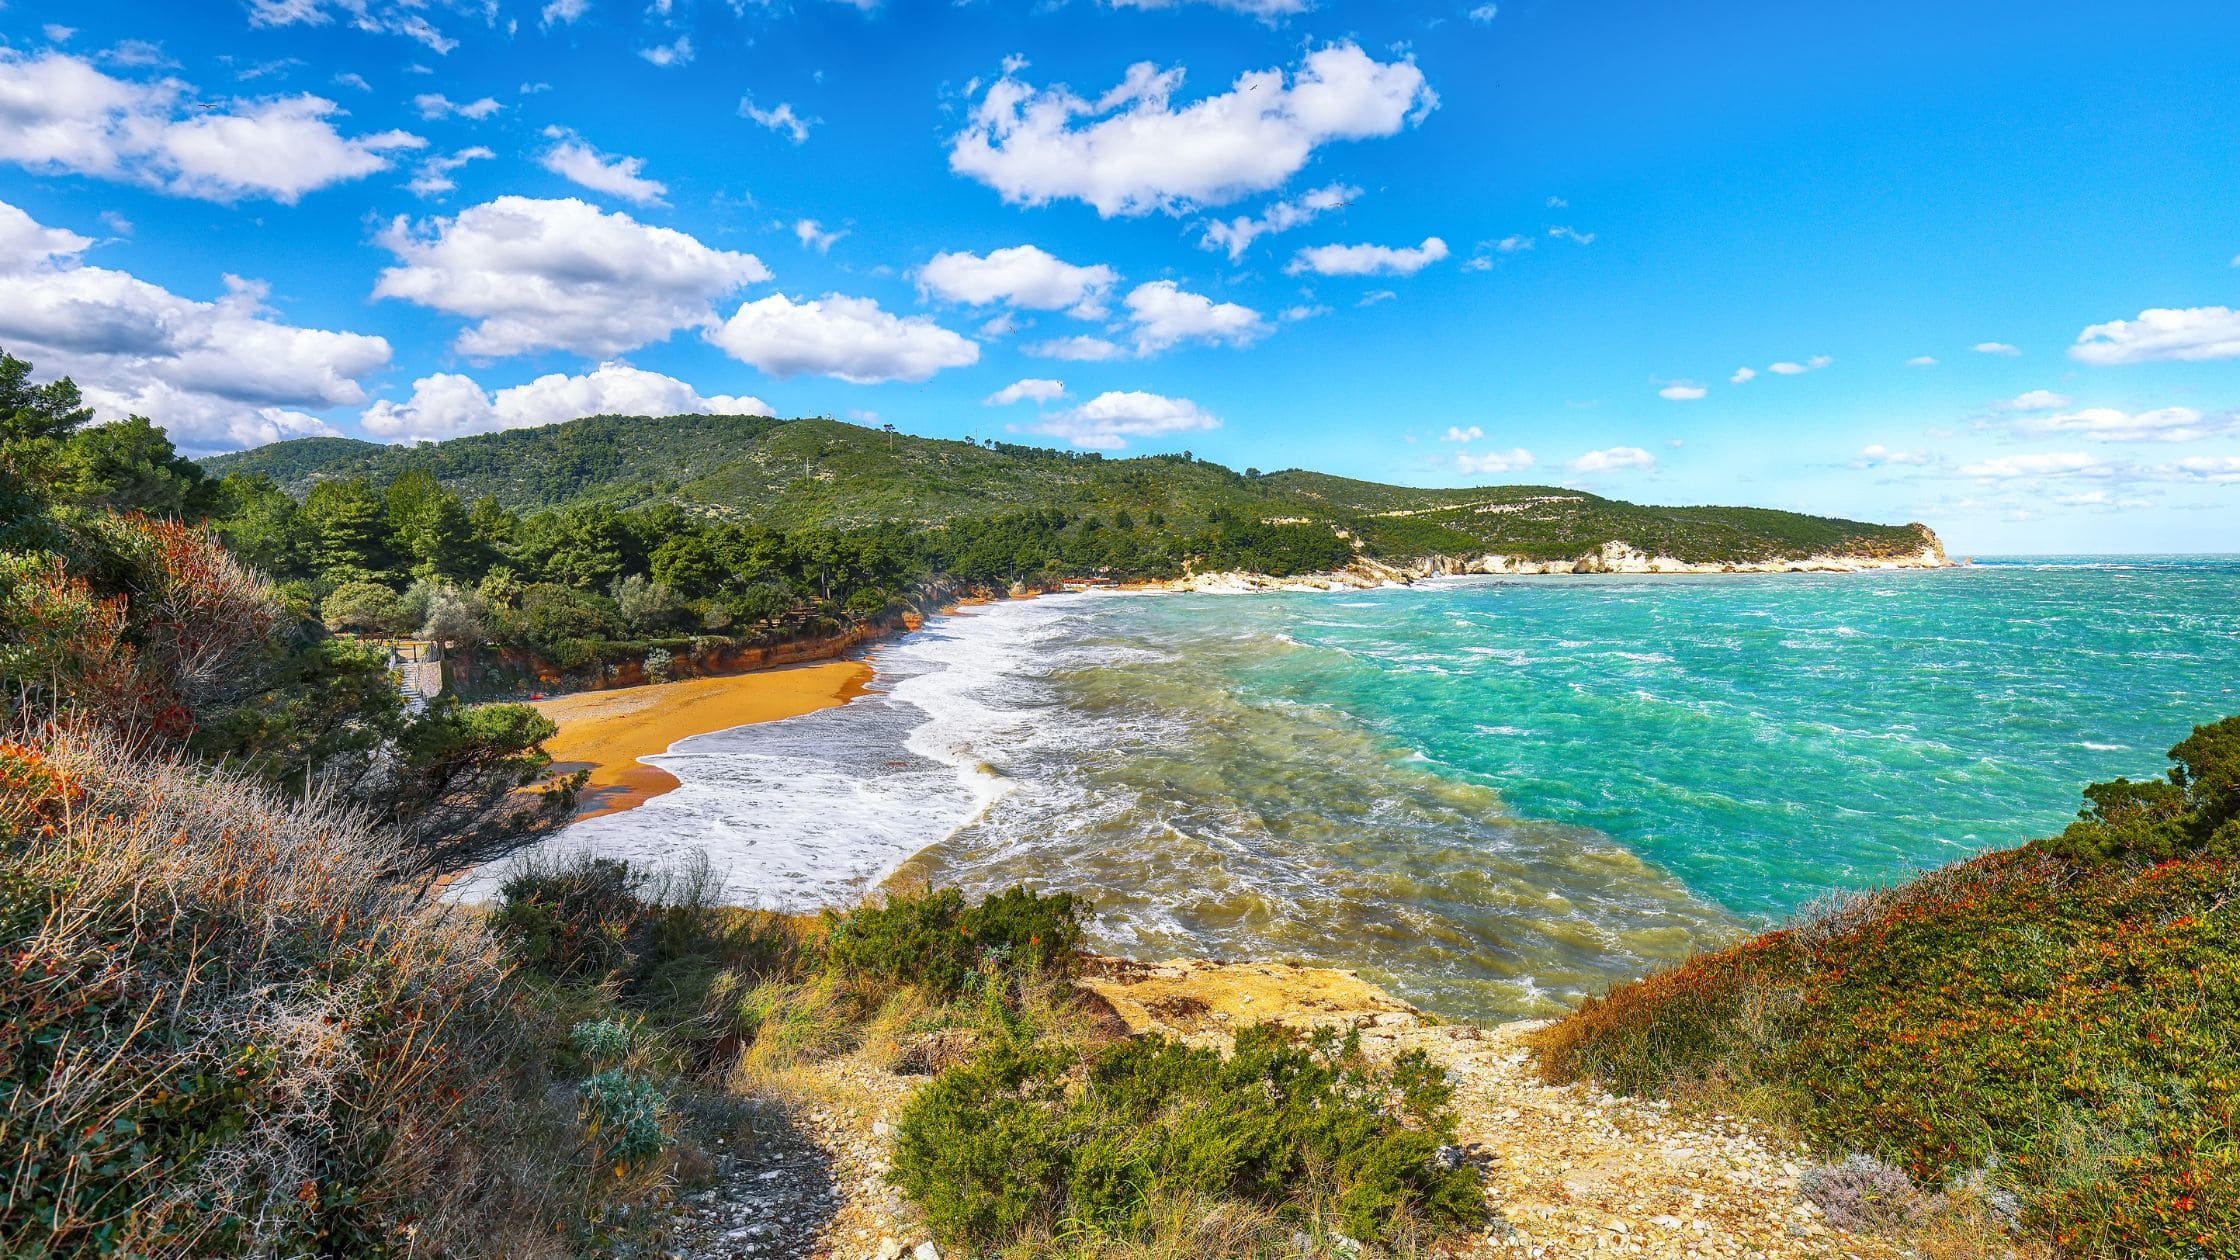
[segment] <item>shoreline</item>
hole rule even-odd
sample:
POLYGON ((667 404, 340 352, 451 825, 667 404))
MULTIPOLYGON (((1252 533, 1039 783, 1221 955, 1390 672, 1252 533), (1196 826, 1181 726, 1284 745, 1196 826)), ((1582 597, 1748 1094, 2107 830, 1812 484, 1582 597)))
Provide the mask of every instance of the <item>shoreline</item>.
POLYGON ((867 692, 875 671, 863 660, 829 659, 716 676, 572 693, 530 703, 560 728, 545 744, 556 774, 591 771, 570 822, 622 812, 681 786, 676 776, 641 759, 666 753, 678 742, 696 736, 805 714, 842 705, 867 692))

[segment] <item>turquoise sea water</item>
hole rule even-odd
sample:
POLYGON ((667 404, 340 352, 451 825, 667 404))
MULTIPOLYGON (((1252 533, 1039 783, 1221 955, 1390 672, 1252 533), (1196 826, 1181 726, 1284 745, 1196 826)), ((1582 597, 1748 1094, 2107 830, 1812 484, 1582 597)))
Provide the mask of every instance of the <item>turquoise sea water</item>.
POLYGON ((2240 560, 2143 558, 1985 562, 1971 568, 1890 574, 1456 580, 1375 592, 1232 597, 1087 595, 1005 604, 942 620, 876 656, 883 693, 836 711, 687 741, 663 761, 686 782, 680 792, 570 832, 572 841, 641 854, 709 847, 742 898, 797 906, 845 898, 902 862, 903 873, 983 892, 1018 882, 1090 893, 1097 942, 1142 956, 1288 957, 1357 967, 1437 1010, 1481 1019, 1549 1012, 1653 967, 1775 920, 1829 889, 1865 887, 2061 827, 2088 780, 2161 773, 2164 751, 2195 724, 2240 711, 2240 560))

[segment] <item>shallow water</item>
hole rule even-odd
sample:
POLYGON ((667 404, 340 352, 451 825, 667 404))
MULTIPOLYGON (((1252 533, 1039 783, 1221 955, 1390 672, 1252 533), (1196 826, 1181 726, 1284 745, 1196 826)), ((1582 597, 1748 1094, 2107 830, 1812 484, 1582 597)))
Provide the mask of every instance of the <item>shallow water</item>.
POLYGON ((2163 751, 2194 724, 2240 710, 2240 562, 2136 558, 1881 574, 1457 580, 1388 591, 1252 597, 1075 595, 973 609, 881 650, 879 695, 799 719, 694 738, 660 760, 685 786, 636 810, 577 824, 558 841, 649 859, 706 847, 740 900, 800 908, 845 901, 894 869, 979 892, 1022 882, 1090 892, 1098 943, 1138 954, 1285 957, 1355 966, 1434 1009, 1481 1019, 1543 1012, 1776 918, 1826 890, 1895 881, 1921 868, 2059 828, 2090 779, 2160 773, 2163 751))

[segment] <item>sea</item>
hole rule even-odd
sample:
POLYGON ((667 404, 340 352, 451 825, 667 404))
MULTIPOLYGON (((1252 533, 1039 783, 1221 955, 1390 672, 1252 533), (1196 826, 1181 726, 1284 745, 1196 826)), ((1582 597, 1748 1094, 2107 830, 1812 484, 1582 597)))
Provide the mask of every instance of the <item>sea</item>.
POLYGON ((1658 967, 1782 921, 1829 893, 1888 885, 1933 867, 2059 830, 2091 780, 2161 775, 2167 749, 2197 724, 2240 712, 2240 557, 1995 558, 1948 570, 1829 574, 1453 578, 1382 590, 1224 596, 1090 592, 969 607, 876 650, 873 694, 834 710, 690 738, 657 759, 683 786, 634 810, 577 823, 546 844, 667 864, 704 850, 738 903, 801 910, 852 904, 890 882, 989 892, 1016 885, 1086 894, 1092 944, 1131 956, 1281 959, 1353 968, 1436 1012, 1478 1021, 1548 1015, 1658 967))

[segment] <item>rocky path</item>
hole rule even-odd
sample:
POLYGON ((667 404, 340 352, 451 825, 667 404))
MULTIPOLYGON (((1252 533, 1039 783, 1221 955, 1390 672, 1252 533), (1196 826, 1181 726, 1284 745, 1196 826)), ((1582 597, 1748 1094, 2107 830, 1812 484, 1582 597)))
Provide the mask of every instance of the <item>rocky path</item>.
MULTIPOLYGON (((1834 1260, 1894 1260, 1903 1253, 1886 1243, 1829 1229, 1797 1191, 1806 1156, 1741 1120, 1684 1116, 1659 1103, 1614 1097, 1588 1086, 1549 1086, 1540 1080, 1521 1041, 1534 1025, 1512 1024, 1486 1029, 1441 1023, 1348 972, 1281 965, 1190 961, 1153 965, 1099 958, 1084 981, 1134 1032, 1159 1031, 1199 1044, 1221 1044, 1233 1029, 1271 1018, 1304 1029, 1324 1025, 1361 1030, 1365 1048, 1377 1056, 1421 1048, 1450 1073, 1463 1146, 1485 1167, 1493 1224, 1483 1236, 1459 1241, 1455 1255, 1481 1257, 1825 1257, 1834 1260)), ((920 1217, 884 1181, 893 1120, 922 1077, 899 1077, 852 1058, 829 1064, 814 1097, 794 1101, 791 1111, 816 1148, 780 1158, 817 1162, 830 1189, 789 1199, 813 1226, 742 1235, 720 1228, 724 1210, 711 1209, 710 1229, 733 1250, 687 1250, 694 1259, 795 1256, 824 1260, 935 1260, 920 1217)), ((757 1167, 734 1181, 755 1195, 767 1169, 757 1167)), ((784 1207, 765 1196, 758 1212, 784 1207)))

